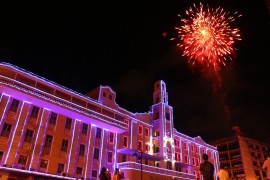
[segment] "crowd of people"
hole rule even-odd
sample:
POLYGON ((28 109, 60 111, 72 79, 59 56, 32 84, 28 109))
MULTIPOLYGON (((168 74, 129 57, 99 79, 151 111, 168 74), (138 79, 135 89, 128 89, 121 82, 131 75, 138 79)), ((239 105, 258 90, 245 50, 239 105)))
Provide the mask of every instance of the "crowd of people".
POLYGON ((124 179, 124 174, 122 171, 121 172, 119 168, 115 168, 113 175, 111 174, 110 170, 104 167, 103 166, 99 175, 99 179, 102 180, 119 180, 124 179))

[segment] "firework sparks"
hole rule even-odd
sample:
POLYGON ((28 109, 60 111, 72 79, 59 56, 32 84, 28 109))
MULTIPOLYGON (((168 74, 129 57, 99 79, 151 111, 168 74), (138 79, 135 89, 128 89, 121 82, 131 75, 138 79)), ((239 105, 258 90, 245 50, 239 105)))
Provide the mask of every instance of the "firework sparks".
MULTIPOLYGON (((230 12, 226 12, 221 8, 211 9, 207 6, 206 11, 203 5, 201 2, 198 9, 195 4, 186 11, 187 18, 183 18, 179 15, 184 25, 175 28, 178 30, 178 37, 180 41, 177 45, 182 51, 184 56, 188 56, 188 61, 193 64, 197 62, 201 64, 214 67, 214 69, 219 69, 221 65, 226 66, 226 62, 229 60, 233 60, 233 56, 236 49, 233 46, 236 40, 241 40, 240 38, 239 29, 230 27, 230 23, 236 19, 228 13, 230 12)), ((234 15, 240 17, 236 11, 234 15)))

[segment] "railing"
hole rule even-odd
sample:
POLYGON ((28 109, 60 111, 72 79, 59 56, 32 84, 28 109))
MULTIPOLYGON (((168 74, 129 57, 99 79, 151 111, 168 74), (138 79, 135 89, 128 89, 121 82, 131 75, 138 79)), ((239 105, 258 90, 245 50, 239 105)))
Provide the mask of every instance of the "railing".
MULTIPOLYGON (((143 164, 142 171, 145 172, 152 173, 156 173, 170 176, 179 177, 183 177, 188 178, 195 179, 195 175, 190 174, 182 172, 180 172, 163 168, 152 166, 147 165, 143 164)), ((140 171, 141 169, 141 165, 140 163, 132 162, 123 162, 118 164, 119 169, 125 170, 126 169, 132 169, 140 171)))

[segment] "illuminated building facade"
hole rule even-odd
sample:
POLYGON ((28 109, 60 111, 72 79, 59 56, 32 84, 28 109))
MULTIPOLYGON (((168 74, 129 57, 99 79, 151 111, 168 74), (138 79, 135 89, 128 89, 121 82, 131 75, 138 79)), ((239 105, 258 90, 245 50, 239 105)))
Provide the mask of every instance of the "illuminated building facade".
POLYGON ((168 103, 168 96, 165 83, 161 80, 154 83, 153 104, 147 113, 132 113, 116 104, 116 93, 108 86, 100 86, 84 95, 62 86, 11 64, 1 62, 0 67, 0 177, 4 180, 9 178, 38 179, 75 179, 79 178, 90 179, 97 179, 102 167, 107 167, 112 173, 117 166, 125 175, 125 179, 137 179, 142 175, 143 179, 169 179, 200 179, 199 167, 202 153, 207 153, 217 169, 219 164, 217 148, 204 142, 199 136, 194 138, 190 137, 179 132, 174 128, 173 109, 168 103))
POLYGON ((242 136, 236 135, 238 136, 234 136, 209 142, 211 144, 217 146, 219 153, 219 157, 220 165, 224 167, 229 173, 232 180, 244 179, 251 180, 266 179, 266 170, 262 169, 263 162, 266 160, 268 152, 270 154, 270 144, 253 139, 242 136))

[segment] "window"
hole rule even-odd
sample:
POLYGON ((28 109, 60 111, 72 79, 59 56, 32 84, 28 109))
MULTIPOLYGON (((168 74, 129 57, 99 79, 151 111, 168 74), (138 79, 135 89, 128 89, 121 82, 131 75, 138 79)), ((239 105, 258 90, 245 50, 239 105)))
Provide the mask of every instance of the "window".
POLYGON ((19 157, 18 164, 21 164, 26 165, 27 160, 27 156, 21 155, 19 157))
POLYGON ((58 166, 57 173, 60 173, 64 171, 64 164, 62 163, 58 163, 58 166))
POLYGON ((196 161, 195 163, 195 157, 192 157, 192 165, 196 166, 195 165, 196 161))
POLYGON ((101 137, 101 128, 97 128, 96 131, 96 138, 100 139, 101 137))
POLYGON ((138 141, 138 149, 142 151, 142 143, 143 145, 142 141, 138 141))
POLYGON ((123 146, 126 147, 127 147, 128 142, 128 138, 129 137, 125 136, 123 138, 123 146))
POLYGON ((62 141, 61 151, 66 152, 67 152, 68 146, 68 140, 64 139, 62 141))
POLYGON ((148 137, 149 137, 149 128, 145 128, 145 136, 148 137))
POLYGON ((85 150, 85 145, 84 144, 80 144, 79 154, 80 156, 84 156, 85 150))
POLYGON ((0 151, 0 162, 2 160, 3 156, 3 151, 0 151))
POLYGON ((72 119, 68 117, 66 119, 65 129, 71 129, 72 119))
POLYGON ((199 158, 196 158, 196 166, 199 166, 200 164, 199 158))
POLYGON ((76 172, 76 174, 81 175, 82 175, 82 167, 77 167, 76 172))
POLYGON ((195 146, 195 152, 198 153, 198 146, 195 146))
POLYGON ((170 120, 170 113, 166 112, 165 116, 166 120, 170 120))
POLYGON ((94 159, 98 160, 99 158, 99 148, 95 148, 94 151, 94 159))
POLYGON ((46 148, 50 148, 52 144, 53 136, 49 135, 47 135, 46 138, 45 142, 45 146, 46 148))
POLYGON ((150 148, 150 146, 146 144, 145 147, 145 151, 147 154, 150 148))
POLYGON ((82 134, 83 134, 87 135, 88 125, 89 124, 83 123, 82 130, 82 134))
POLYGON ((195 150, 195 148, 193 144, 191 146, 191 151, 194 152, 195 150))
POLYGON ((39 107, 35 106, 33 106, 31 114, 32 119, 33 118, 37 118, 39 110, 39 107))
POLYGON ((109 135, 109 142, 112 143, 114 142, 114 133, 110 132, 109 135))
POLYGON ((50 116, 49 124, 50 122, 50 124, 55 125, 56 124, 57 114, 53 112, 52 112, 50 116))
POLYGON ((29 129, 27 129, 26 134, 24 140, 24 142, 29 142, 30 143, 32 139, 33 135, 33 130, 29 129))
POLYGON ((10 107, 10 111, 15 112, 17 111, 19 104, 20 101, 16 99, 13 99, 10 107))
POLYGON ((180 161, 180 153, 177 153, 176 151, 175 155, 175 159, 176 161, 180 161))
POLYGON ((140 125, 138 127, 138 131, 139 135, 142 135, 143 133, 142 129, 144 128, 140 125))
POLYGON ((2 130, 1 135, 1 136, 8 137, 9 137, 10 132, 12 127, 12 125, 8 123, 5 123, 2 130))
POLYGON ((112 100, 112 95, 109 95, 109 99, 112 100))
POLYGON ((96 178, 97 176, 97 170, 92 170, 92 177, 96 178))
POLYGON ((188 163, 188 156, 186 154, 184 157, 184 163, 188 163))
POLYGON ((184 149, 186 150, 187 148, 187 143, 185 141, 183 144, 184 149))
POLYGON ((172 162, 168 161, 167 162, 167 167, 166 168, 170 170, 172 169, 172 162))
POLYGON ((107 159, 108 163, 112 163, 112 156, 113 158, 112 152, 108 152, 107 157, 108 161, 107 159))
POLYGON ((47 169, 48 161, 48 160, 41 159, 40 168, 42 168, 47 169))
POLYGON ((122 162, 126 162, 127 158, 126 154, 123 154, 122 157, 122 162))
POLYGON ((154 137, 160 136, 160 132, 157 130, 158 131, 154 131, 154 137))

